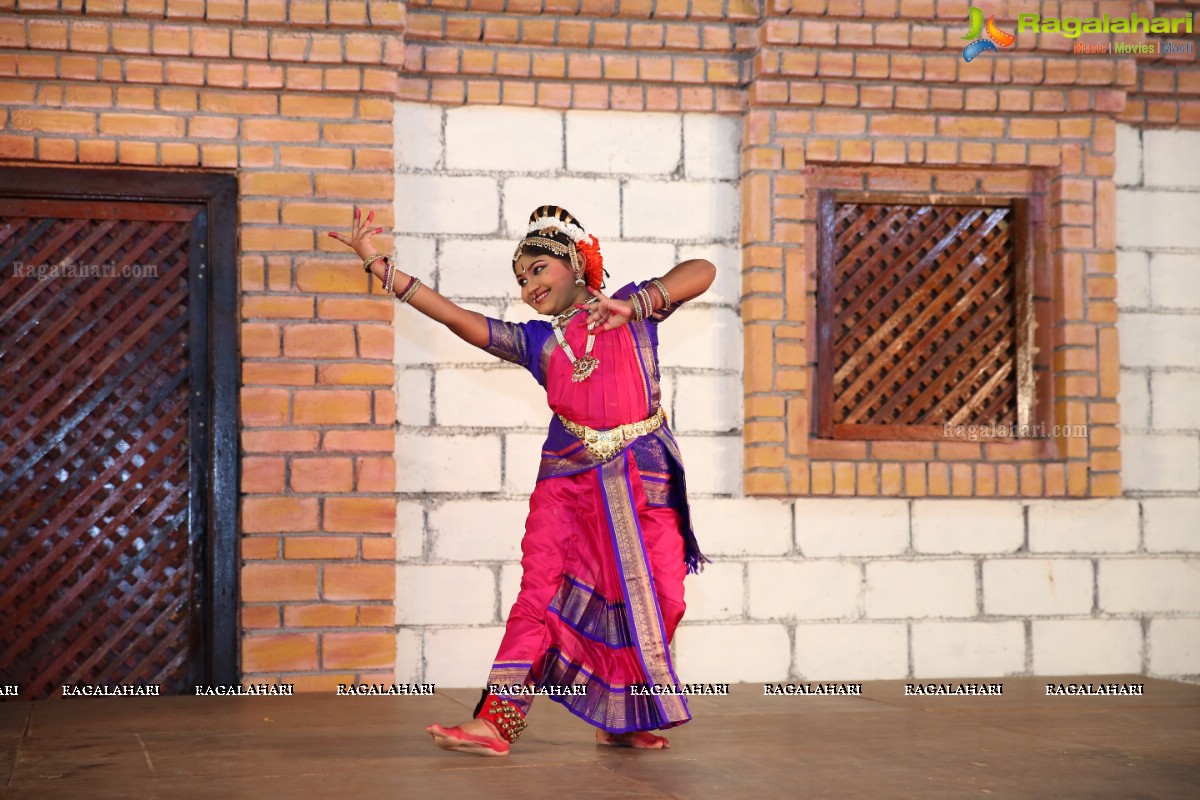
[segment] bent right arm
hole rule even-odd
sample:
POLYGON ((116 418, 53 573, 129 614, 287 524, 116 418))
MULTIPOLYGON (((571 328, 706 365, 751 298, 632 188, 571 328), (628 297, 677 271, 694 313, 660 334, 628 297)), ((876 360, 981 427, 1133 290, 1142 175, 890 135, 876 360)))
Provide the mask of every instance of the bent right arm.
MULTIPOLYGON (((470 344, 485 349, 490 343, 490 333, 487 318, 476 312, 464 309, 423 283, 408 300, 409 305, 434 320, 444 325, 452 332, 470 344)), ((363 261, 377 251, 370 241, 372 234, 381 232, 382 228, 367 227, 373 219, 373 210, 363 219, 359 209, 355 206, 353 226, 349 235, 329 231, 329 235, 353 249, 363 261)), ((394 297, 400 296, 408 286, 411 276, 397 268, 393 281, 394 297)), ((369 270, 383 283, 387 267, 383 258, 372 261, 369 270)))

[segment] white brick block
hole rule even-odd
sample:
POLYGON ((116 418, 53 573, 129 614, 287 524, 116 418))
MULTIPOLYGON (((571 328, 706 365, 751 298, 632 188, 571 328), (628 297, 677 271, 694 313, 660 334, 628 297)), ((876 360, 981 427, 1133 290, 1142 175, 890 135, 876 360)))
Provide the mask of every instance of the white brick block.
POLYGON ((1177 129, 1148 129, 1143 132, 1144 150, 1145 182, 1147 186, 1200 188, 1200 171, 1196 163, 1196 154, 1200 152, 1200 131, 1177 129))
POLYGON ((794 501, 794 512, 796 540, 799 549, 806 557, 899 555, 905 552, 909 544, 909 510, 907 501, 882 499, 813 498, 794 501))
POLYGON ((902 623, 884 623, 854 624, 840 623, 836 624, 799 624, 795 632, 795 663, 799 679, 814 681, 854 681, 898 679, 906 677, 908 672, 908 641, 907 626, 902 623))
POLYGON ((473 427, 507 427, 538 428, 548 424, 551 414, 547 407, 545 392, 525 369, 507 366, 488 369, 441 369, 436 372, 434 414, 438 425, 473 427))
POLYGON ((692 435, 677 437, 686 471, 686 481, 689 495, 731 495, 740 494, 742 486, 742 441, 740 436, 709 436, 692 435))
POLYGON ((1149 674, 1163 676, 1200 675, 1200 619, 1156 619, 1151 621, 1148 640, 1149 662, 1149 674))
POLYGON ((504 434, 504 491, 509 495, 528 496, 534 489, 540 463, 540 453, 546 438, 546 433, 530 434, 510 434, 504 434))
MULTIPOLYGON (((763 556, 783 555, 791 551, 791 510, 785 502, 771 499, 713 499, 699 498, 690 500, 694 529, 703 552, 712 557, 738 557, 750 555, 763 556)), ((689 472, 689 490, 691 490, 691 477, 689 472)))
POLYGON ((398 369, 395 387, 396 391, 396 417, 398 424, 406 426, 427 426, 431 423, 432 397, 431 381, 432 377, 432 369, 398 369))
POLYGON ((428 518, 433 559, 452 561, 513 561, 521 559, 520 545, 529 508, 528 502, 521 500, 480 500, 448 501, 432 509, 428 518))
POLYGON ((786 620, 799 619, 841 619, 862 617, 862 572, 860 564, 840 561, 769 561, 749 563, 748 583, 749 587, 749 616, 756 619, 786 620))
POLYGON ((415 683, 422 682, 422 637, 419 629, 401 628, 396 631, 396 654, 395 681, 405 683, 415 683))
POLYGON ((1153 399, 1152 420, 1154 428, 1171 430, 1186 429, 1195 430, 1200 428, 1200 372, 1152 372, 1151 377, 1151 394, 1153 399))
POLYGON ((1142 147, 1141 130, 1128 125, 1118 124, 1116 128, 1116 153, 1114 179, 1117 186, 1135 186, 1142 184, 1142 147))
POLYGON ((1144 517, 1144 543, 1146 550, 1157 552, 1200 552, 1200 498, 1149 498, 1143 501, 1144 517))
POLYGON ((446 110, 445 128, 446 166, 451 169, 475 170, 492 172, 499 171, 544 172, 562 170, 562 113, 541 109, 519 108, 503 106, 467 105, 446 110))
POLYGON ((972 499, 968 500, 916 500, 913 504, 912 536, 914 550, 923 553, 1013 553, 1022 545, 1024 538, 1024 523, 1021 503, 1013 501, 972 499))
POLYGON ((1116 203, 1117 243, 1124 248, 1200 249, 1200 227, 1193 222, 1200 217, 1200 192, 1163 190, 1149 191, 1127 189, 1117 192, 1116 203))
POLYGON ((743 415, 743 384, 740 376, 735 374, 717 374, 713 375, 681 375, 675 380, 678 393, 672 423, 673 430, 680 432, 698 431, 707 432, 728 432, 741 430, 743 415))
POLYGON ((511 267, 511 259, 517 240, 506 238, 489 238, 485 239, 449 239, 442 241, 438 264, 439 292, 451 298, 487 298, 508 302, 519 299, 519 287, 511 267))
POLYGON ((1100 610, 1111 613, 1168 612, 1194 613, 1200 612, 1200 560, 1159 557, 1151 559, 1116 559, 1100 561, 1098 580, 1100 610))
POLYGON ((1200 437, 1194 434, 1184 435, 1157 435, 1126 433, 1123 437, 1122 477, 1125 490, 1170 491, 1195 492, 1200 489, 1200 437))
POLYGON ((495 618, 496 583, 493 571, 489 567, 446 565, 401 565, 396 567, 396 620, 398 625, 477 625, 491 622, 495 618))
POLYGON ((443 144, 443 107, 423 104, 395 103, 394 108, 394 150, 397 169, 432 169, 442 166, 443 144))
MULTIPOLYGON (((440 324, 420 313, 398 313, 393 324, 395 331, 395 362, 401 366, 422 364, 436 366, 451 364, 498 364, 499 359, 466 342, 440 324)), ((497 317, 498 308, 470 303, 459 303, 464 308, 476 311, 490 317, 497 317)), ((406 312, 412 309, 397 309, 406 312)))
POLYGON ((501 620, 506 622, 519 594, 523 572, 519 562, 502 565, 500 573, 500 614, 501 620))
POLYGON ((1024 671, 1025 659, 1024 624, 1019 621, 1000 622, 958 622, 914 623, 912 627, 913 677, 919 679, 941 677, 983 678, 1019 674, 1024 671))
POLYGON ((659 348, 660 364, 663 368, 680 367, 741 371, 743 350, 741 321, 732 309, 689 307, 685 305, 674 313, 659 326, 659 348))
POLYGON ((701 258, 711 262, 717 268, 713 284, 708 291, 696 300, 710 303, 734 306, 740 302, 742 286, 742 258, 740 248, 734 246, 718 244, 685 244, 678 247, 678 262, 701 258))
POLYGON ((1119 398, 1121 427, 1124 431, 1150 429, 1150 407, 1149 370, 1141 369, 1128 369, 1122 368, 1120 376, 1119 398))
POLYGON ((1003 559, 984 561, 982 572, 984 614, 1013 616, 1087 614, 1093 609, 1093 564, 1087 559, 1003 559))
POLYGON ((676 246, 670 243, 658 242, 633 242, 601 240, 601 249, 605 267, 611 275, 603 292, 609 295, 629 283, 634 283, 664 274, 676 264, 676 246))
POLYGON ((493 435, 422 435, 401 433, 396 436, 397 488, 399 492, 494 492, 500 490, 500 438, 493 435))
POLYGON ((396 522, 397 560, 406 560, 419 559, 423 557, 425 534, 425 512, 423 504, 419 502, 402 500, 397 502, 396 522))
POLYGON ((1033 501, 1028 506, 1029 545, 1030 552, 1070 552, 1093 553, 1130 552, 1137 549, 1139 538, 1139 509, 1136 501, 1120 498, 1109 499, 1033 501))
POLYGON ((1193 310, 1200 308, 1200 253, 1180 254, 1156 253, 1152 258, 1150 272, 1151 294, 1155 306, 1161 308, 1183 308, 1193 310))
POLYGON ((631 180, 624 186, 623 235, 634 238, 731 241, 736 237, 740 215, 740 201, 736 186, 731 183, 710 183, 687 181, 653 181, 631 180))
POLYGON ((700 621, 741 619, 744 615, 745 593, 744 562, 715 562, 705 566, 704 573, 697 575, 688 575, 685 582, 686 619, 690 621, 700 621))
POLYGON ((415 236, 405 236, 397 233, 394 238, 394 253, 397 264, 406 272, 421 276, 423 281, 432 280, 437 262, 437 238, 430 236, 419 237, 415 236))
MULTIPOLYGON (((1120 322, 1122 366, 1137 367, 1141 366, 1160 367, 1200 367, 1200 348, 1193 343, 1200 341, 1200 316, 1196 315, 1172 313, 1135 313, 1123 314, 1120 322)), ((1200 230, 1200 225, 1195 225, 1196 230, 1200 230)))
POLYGON ((529 216, 535 210, 546 204, 562 206, 579 219, 587 232, 596 236, 600 243, 602 254, 605 254, 605 243, 617 239, 621 234, 621 195, 620 182, 616 179, 563 177, 509 178, 504 181, 504 230, 512 239, 513 249, 527 231, 529 216))
POLYGON ((1147 309, 1151 304, 1151 284, 1149 255, 1145 252, 1137 250, 1117 250, 1117 272, 1118 306, 1122 312, 1132 309, 1147 309))
POLYGON ((691 179, 716 179, 735 180, 740 177, 740 157, 741 123, 740 118, 725 115, 705 114, 685 114, 683 118, 684 148, 684 175, 691 179))
POLYGON ((435 683, 439 689, 447 688, 465 688, 482 689, 485 684, 504 632, 503 626, 432 629, 425 632, 425 681, 435 683))
POLYGON ((677 629, 674 648, 674 662, 679 680, 686 683, 708 682, 721 683, 782 681, 787 679, 790 667, 791 645, 786 627, 781 624, 747 625, 689 624, 685 622, 677 629))
POLYGON ((975 568, 974 562, 969 560, 938 560, 934 561, 887 561, 868 563, 866 567, 866 585, 865 608, 867 617, 893 619, 933 617, 969 617, 977 614, 975 568))
POLYGON ((500 220, 499 207, 499 185, 496 179, 488 177, 409 174, 395 175, 395 201, 396 231, 404 233, 492 234, 497 232, 500 220))
POLYGON ((574 110, 566 112, 567 147, 567 168, 573 172, 638 175, 672 174, 679 168, 682 147, 681 116, 669 113, 574 110))
POLYGON ((1036 620, 1032 622, 1033 673, 1040 675, 1084 675, 1140 673, 1142 669, 1142 624, 1136 620, 1090 620, 1036 620))

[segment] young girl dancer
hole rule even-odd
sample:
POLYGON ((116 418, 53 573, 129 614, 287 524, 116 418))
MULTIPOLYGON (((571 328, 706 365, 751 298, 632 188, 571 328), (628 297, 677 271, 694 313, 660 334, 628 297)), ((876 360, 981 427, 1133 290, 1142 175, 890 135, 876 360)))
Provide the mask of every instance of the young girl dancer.
POLYGON ((684 696, 652 689, 679 685, 667 649, 684 611, 684 576, 705 562, 691 529, 681 457, 659 402, 658 326, 684 302, 707 291, 716 273, 712 263, 699 259, 682 262, 660 278, 624 286, 610 297, 600 292, 605 274, 597 240, 566 209, 548 204, 535 210, 513 257, 512 272, 522 300, 551 321, 507 323, 462 308, 397 268, 371 245, 373 211, 364 218, 356 208, 351 234, 328 234, 352 248, 389 292, 485 352, 525 367, 546 391, 552 416, 522 542, 522 581, 485 689, 471 721, 449 728, 434 724, 426 729, 442 749, 494 756, 505 756, 522 729, 534 693, 545 693, 596 728, 596 743, 654 749, 668 747, 667 740, 648 731, 675 726, 691 719, 684 696))

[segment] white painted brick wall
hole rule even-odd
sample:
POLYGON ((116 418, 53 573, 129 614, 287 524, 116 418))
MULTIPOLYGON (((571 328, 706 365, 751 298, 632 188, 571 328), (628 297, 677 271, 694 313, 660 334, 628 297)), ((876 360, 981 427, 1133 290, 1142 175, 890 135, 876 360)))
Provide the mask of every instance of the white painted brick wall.
POLYGON ((398 625, 478 625, 490 623, 494 620, 496 598, 494 573, 490 568, 482 566, 448 565, 419 565, 399 564, 396 570, 396 620, 398 625))
POLYGON ((1000 553, 1015 552, 1023 543, 1023 524, 1021 504, 1000 500, 918 500, 913 502, 913 548, 920 553, 952 554, 957 553, 1000 553))
POLYGON ((1193 559, 1177 560, 1145 558, 1100 559, 1098 581, 1100 610, 1112 613, 1179 612, 1200 614, 1200 560, 1193 559))
POLYGON ((713 558, 740 558, 748 556, 781 556, 792 550, 792 516, 788 505, 775 500, 737 498, 731 499, 709 498, 696 498, 691 503, 694 525, 702 538, 702 550, 713 558))
POLYGON ((975 563, 971 560, 886 561, 867 563, 866 568, 866 584, 865 609, 867 617, 882 619, 926 618, 935 617, 971 617, 977 615, 975 563))
MULTIPOLYGON (((1124 498, 1109 500, 942 500, 745 498, 742 491, 739 187, 741 123, 736 117, 480 107, 444 108, 403 103, 396 106, 396 253, 400 263, 470 309, 515 322, 535 317, 518 299, 510 267, 513 248, 532 208, 548 202, 571 208, 599 238, 610 274, 609 291, 693 257, 707 258, 719 268, 713 289, 662 326, 663 397, 684 454, 698 537, 715 564, 686 582, 687 614, 673 645, 680 678, 689 681, 845 680, 1139 672, 1200 680, 1200 605, 1195 554, 1200 544, 1200 347, 1200 225, 1197 171, 1170 170, 1199 149, 1176 131, 1139 132, 1118 125, 1118 274, 1124 498)), ((397 678, 478 687, 486 674, 520 584, 519 543, 548 413, 537 384, 419 316, 399 308, 396 316, 398 503, 397 678)))
POLYGON ((680 115, 668 113, 574 110, 565 113, 567 137, 567 167, 571 172, 610 174, 669 175, 679 168, 682 155, 682 121, 680 115))
POLYGON ((494 492, 500 490, 500 437, 493 435, 427 435, 399 433, 396 440, 397 490, 403 493, 426 492, 494 492))
POLYGON ((750 563, 748 577, 750 618, 763 620, 826 619, 861 618, 862 598, 862 568, 858 563, 829 560, 815 561, 771 561, 750 563))
POLYGON ((1025 669, 1025 643, 1024 624, 1019 621, 1000 622, 916 622, 912 624, 913 678, 958 677, 999 677, 1024 673, 1025 669))
POLYGON ((1148 643, 1150 665, 1152 674, 1200 677, 1200 619, 1156 619, 1151 622, 1148 643))
POLYGON ((982 570, 984 613, 989 615, 1012 616, 1076 615, 1090 613, 1093 603, 1094 571, 1090 562, 1079 559, 1002 559, 985 561, 982 570))
POLYGON ((1173 498, 1151 498, 1143 501, 1145 549, 1151 552, 1200 552, 1200 497, 1177 497, 1173 498))
POLYGON ((789 673, 791 658, 791 644, 787 628, 781 624, 685 624, 677 629, 674 646, 674 662, 679 679, 684 682, 716 682, 721 683, 779 681, 789 673))
POLYGON ((489 625, 484 627, 428 628, 424 635, 424 656, 425 664, 423 681, 436 683, 439 687, 483 687, 486 682, 491 665, 503 635, 503 626, 489 625))
POLYGON ((490 172, 531 171, 545 172, 560 170, 563 166, 563 135, 561 114, 547 110, 489 106, 483 107, 465 106, 447 109, 445 121, 445 164, 449 169, 490 172))
POLYGON ((800 551, 805 557, 872 556, 900 555, 909 548, 909 502, 903 500, 806 498, 794 502, 796 541, 800 551))
POLYGON ((1145 183, 1150 186, 1165 187, 1186 187, 1200 190, 1200 169, 1197 165, 1196 155, 1200 150, 1200 131, 1190 130, 1151 130, 1144 131, 1144 151, 1145 183))
POLYGON ((481 561, 518 561, 521 556, 520 544, 524 531, 524 522, 529 510, 529 502, 522 500, 454 500, 441 503, 430 510, 428 523, 432 557, 437 560, 474 562, 481 561), (487 527, 480 525, 480 519, 489 521, 487 527))
POLYGON ((1053 500, 1029 503, 1028 508, 1028 528, 1029 548, 1030 552, 1066 553, 1131 552, 1138 548, 1139 508, 1137 501, 1122 498, 1086 500, 1053 500))
POLYGON ((707 564, 702 574, 688 575, 685 581, 685 619, 692 621, 722 621, 745 618, 746 566, 743 562, 730 561, 707 564))
POLYGON ((856 623, 818 624, 808 623, 796 626, 794 664, 798 679, 815 681, 854 681, 900 679, 908 676, 908 627, 902 623, 856 623))
POLYGON ((1033 620, 1032 628, 1033 673, 1041 675, 1083 675, 1139 673, 1142 669, 1142 627, 1138 620, 1114 620, 1090 619, 1086 620, 1033 620))

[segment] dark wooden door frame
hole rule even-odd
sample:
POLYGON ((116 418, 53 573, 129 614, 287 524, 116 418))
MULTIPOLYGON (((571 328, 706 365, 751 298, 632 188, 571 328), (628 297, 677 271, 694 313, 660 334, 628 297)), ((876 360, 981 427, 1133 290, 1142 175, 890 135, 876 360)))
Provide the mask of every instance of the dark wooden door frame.
POLYGON ((193 594, 193 634, 203 645, 192 664, 192 675, 204 675, 208 684, 238 684, 238 494, 239 490, 238 433, 238 273, 236 255, 237 215, 237 178, 228 173, 0 166, 0 197, 97 201, 183 203, 201 206, 198 216, 206 235, 193 235, 190 248, 189 283, 192 319, 207 314, 207 325, 192 325, 189 346, 193 365, 205 365, 193 371, 190 430, 191 449, 189 534, 193 539, 197 583, 207 588, 208 608, 196 607, 200 600, 193 594))

